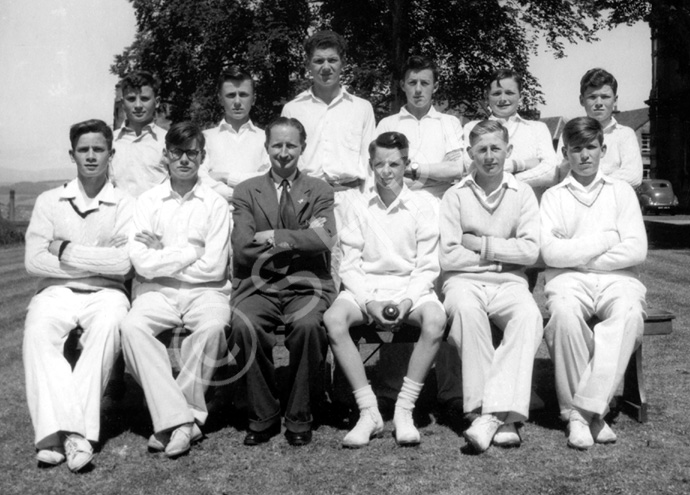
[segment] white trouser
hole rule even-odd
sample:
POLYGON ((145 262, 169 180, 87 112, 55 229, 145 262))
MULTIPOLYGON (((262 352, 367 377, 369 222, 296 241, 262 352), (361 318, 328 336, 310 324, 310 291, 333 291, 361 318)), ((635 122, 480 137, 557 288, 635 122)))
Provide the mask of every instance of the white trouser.
POLYGON ((112 366, 120 348, 119 323, 125 316, 130 304, 124 293, 113 289, 104 289, 93 292, 75 292, 65 287, 51 286, 34 296, 29 305, 26 319, 23 346, 23 358, 26 381, 27 401, 35 432, 35 442, 38 449, 62 445, 57 432, 68 432, 77 433, 94 442, 99 441, 100 425, 100 409, 102 394, 109 379, 112 366), (80 340, 83 349, 73 371, 63 354, 64 344, 70 332, 77 326, 81 326, 83 333, 80 340))
POLYGON ((130 312, 121 324, 122 344, 126 365, 143 389, 156 433, 193 421, 202 424, 207 420, 208 413, 204 395, 227 350, 227 345, 224 330, 230 319, 229 297, 221 291, 205 288, 162 288, 158 291, 145 292, 135 299, 130 312), (179 359, 181 370, 176 381, 173 377, 171 364, 166 347, 155 337, 161 333, 182 325, 192 333, 181 342, 179 359))
POLYGON ((567 420, 572 406, 602 416, 608 412, 609 404, 622 379, 630 357, 641 341, 644 329, 645 299, 646 289, 640 281, 632 276, 613 273, 603 274, 564 270, 548 270, 546 277, 545 293, 547 298, 547 308, 551 315, 545 330, 546 341, 554 364, 557 394, 562 418, 567 420), (586 322, 595 315, 602 321, 590 329, 586 322))
POLYGON ((534 359, 543 335, 542 316, 525 282, 484 283, 453 276, 444 283, 445 307, 451 321, 449 342, 458 348, 462 364, 464 407, 465 413, 481 409, 482 414, 508 412, 507 423, 526 420, 528 416, 534 359), (490 320, 504 333, 499 348, 493 349, 490 320))

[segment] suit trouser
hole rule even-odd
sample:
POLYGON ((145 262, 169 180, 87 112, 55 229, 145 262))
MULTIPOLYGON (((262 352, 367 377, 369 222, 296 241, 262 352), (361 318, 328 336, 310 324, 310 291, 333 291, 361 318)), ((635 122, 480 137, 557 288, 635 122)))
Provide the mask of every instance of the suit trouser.
POLYGON ((228 344, 246 386, 250 428, 254 431, 264 431, 280 421, 280 404, 272 353, 276 342, 274 333, 275 327, 285 323, 285 346, 289 352, 288 390, 290 391, 285 413, 286 427, 295 433, 310 430, 312 421, 312 400, 316 398, 322 382, 322 366, 327 350, 327 336, 323 323, 323 314, 327 308, 327 301, 312 292, 301 291, 300 293, 287 289, 272 293, 257 292, 235 301, 233 307, 232 328, 228 344))
POLYGON ((130 312, 121 324, 123 353, 128 367, 144 392, 155 432, 164 431, 192 421, 202 424, 206 421, 208 413, 204 395, 217 368, 224 363, 223 358, 227 350, 224 330, 230 319, 230 308, 228 295, 220 291, 206 288, 163 288, 158 291, 144 292, 135 299, 130 312), (181 325, 192 333, 181 342, 179 359, 182 367, 176 381, 173 377, 171 364, 165 345, 155 337, 161 333, 181 325))
POLYGON ((125 316, 129 307, 129 301, 125 294, 115 289, 104 289, 93 292, 75 292, 65 287, 47 287, 32 299, 28 307, 23 344, 23 358, 26 381, 27 401, 35 432, 35 442, 38 449, 61 445, 57 432, 68 432, 77 433, 94 442, 99 440, 101 398, 120 347, 119 323, 125 316), (63 347, 70 332, 79 325, 83 330, 80 340, 83 349, 73 371, 63 354, 63 347))
POLYGON ((444 283, 445 307, 451 320, 449 341, 458 348, 462 362, 463 392, 465 413, 481 409, 482 414, 508 412, 506 423, 526 420, 528 416, 534 358, 543 337, 542 316, 525 282, 484 283, 453 276, 444 283), (493 348, 490 320, 504 333, 499 348, 493 348))
POLYGON ((555 368, 556 387, 561 417, 567 420, 572 407, 602 416, 608 412, 610 402, 623 377, 630 357, 641 341, 644 330, 645 298, 646 288, 635 276, 613 273, 586 273, 568 270, 549 270, 547 274, 545 291, 550 319, 545 329, 546 340, 555 368), (587 321, 594 316, 598 317, 599 323, 590 328, 587 321))

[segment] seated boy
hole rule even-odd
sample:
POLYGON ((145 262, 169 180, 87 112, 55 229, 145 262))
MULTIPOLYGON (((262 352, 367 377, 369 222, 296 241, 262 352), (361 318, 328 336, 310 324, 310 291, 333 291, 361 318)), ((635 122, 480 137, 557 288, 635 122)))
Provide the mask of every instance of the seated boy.
POLYGON ((136 272, 132 309, 121 324, 123 352, 126 364, 143 388, 155 431, 147 443, 151 450, 164 451, 167 457, 176 457, 189 451, 191 443, 202 437, 199 426, 204 424, 208 414, 204 395, 221 357, 227 352, 224 330, 230 319, 229 293, 230 284, 226 276, 228 259, 230 220, 227 203, 220 195, 198 180, 198 170, 204 154, 204 137, 197 126, 188 122, 173 124, 165 138, 170 179, 144 193, 137 199, 134 216, 134 238, 130 248, 130 256, 136 272), (178 378, 174 380, 166 346, 155 337, 162 332, 183 325, 191 334, 181 344, 179 357, 181 368, 178 378))
POLYGON ((380 135, 369 147, 370 165, 374 173, 375 185, 368 193, 351 193, 354 197, 346 203, 340 236, 344 255, 340 275, 345 289, 323 317, 334 355, 352 386, 360 414, 358 424, 343 438, 343 446, 353 448, 362 447, 383 430, 383 421, 357 349, 349 334, 349 327, 373 321, 379 327, 394 331, 405 321, 421 327, 421 335, 410 359, 408 370, 396 403, 394 416, 395 438, 399 445, 416 445, 420 443, 420 435, 413 422, 412 412, 426 376, 433 362, 441 341, 446 320, 445 313, 433 289, 439 270, 437 255, 438 237, 437 205, 427 192, 411 192, 403 182, 405 169, 408 164, 408 141, 403 133, 388 132, 380 135), (391 305, 397 314, 387 316, 384 311, 391 305))
POLYGON ((569 422, 568 446, 579 449, 586 449, 596 443, 614 443, 617 437, 603 419, 609 409, 609 403, 624 374, 630 356, 641 340, 643 333, 646 289, 638 279, 636 267, 645 260, 647 249, 646 233, 636 195, 630 185, 622 180, 605 175, 598 165, 606 150, 603 131, 599 122, 588 117, 570 120, 563 131, 563 153, 569 163, 570 171, 565 180, 545 193, 541 203, 541 226, 542 256, 548 268, 545 274, 547 307, 551 317, 545 329, 546 340, 555 368, 556 386, 561 418, 569 422), (587 322, 595 315, 600 322, 590 329, 587 322))
POLYGON ((445 307, 451 320, 449 341, 458 348, 462 363, 464 409, 466 413, 481 413, 463 435, 479 453, 485 451, 492 444, 507 447, 519 446, 521 440, 514 423, 528 419, 533 361, 543 334, 542 316, 529 291, 524 269, 536 261, 539 251, 539 212, 536 198, 531 188, 502 169, 511 152, 507 129, 497 121, 486 120, 477 124, 470 133, 468 152, 473 162, 473 172, 446 192, 441 204, 440 219, 440 261, 444 276, 445 307), (493 348, 490 320, 503 332, 499 348, 493 348))
POLYGON ((36 202, 26 236, 26 267, 29 274, 39 277, 38 291, 29 304, 24 334, 23 351, 28 407, 34 427, 38 462, 54 466, 67 460, 68 468, 76 472, 90 464, 94 454, 91 443, 99 441, 101 397, 120 346, 118 326, 130 307, 123 283, 131 270, 127 248, 132 212, 132 200, 107 182, 108 165, 112 157, 113 131, 101 120, 90 120, 73 125, 70 130, 71 157, 77 168, 77 178, 63 186, 41 194, 36 202), (68 335, 77 325, 83 329, 81 355, 73 370, 63 355, 63 346, 68 335))

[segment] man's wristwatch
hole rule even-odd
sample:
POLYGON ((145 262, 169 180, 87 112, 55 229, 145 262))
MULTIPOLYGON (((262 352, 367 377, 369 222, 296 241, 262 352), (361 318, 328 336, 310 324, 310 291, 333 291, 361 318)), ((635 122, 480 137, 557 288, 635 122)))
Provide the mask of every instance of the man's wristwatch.
POLYGON ((411 178, 415 181, 418 180, 419 176, 419 164, 416 162, 411 162, 410 165, 411 178))

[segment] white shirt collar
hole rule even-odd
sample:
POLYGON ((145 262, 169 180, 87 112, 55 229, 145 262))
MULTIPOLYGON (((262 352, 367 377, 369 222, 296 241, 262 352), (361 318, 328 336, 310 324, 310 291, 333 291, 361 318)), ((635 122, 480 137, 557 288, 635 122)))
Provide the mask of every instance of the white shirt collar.
POLYGON ((421 120, 427 118, 440 119, 442 114, 432 105, 429 110, 421 119, 417 119, 416 116, 412 115, 406 107, 405 104, 400 110, 400 118, 411 118, 417 120, 421 120))
POLYGON ((60 198, 68 200, 72 200, 73 204, 78 208, 80 212, 84 213, 88 211, 98 209, 100 203, 116 204, 117 200, 115 196, 115 191, 111 183, 107 181, 96 196, 90 199, 86 194, 78 178, 67 183, 60 193, 60 198))
POLYGON ((244 131, 254 132, 258 132, 258 128, 254 125, 251 119, 244 123, 237 132, 234 130, 233 126, 224 119, 218 125, 220 131, 226 131, 234 133, 240 134, 244 131))

